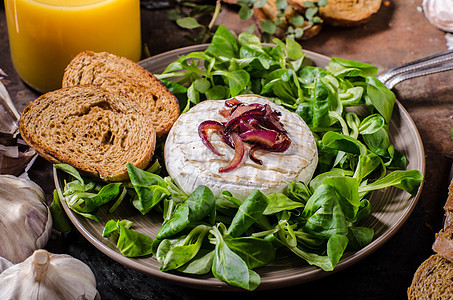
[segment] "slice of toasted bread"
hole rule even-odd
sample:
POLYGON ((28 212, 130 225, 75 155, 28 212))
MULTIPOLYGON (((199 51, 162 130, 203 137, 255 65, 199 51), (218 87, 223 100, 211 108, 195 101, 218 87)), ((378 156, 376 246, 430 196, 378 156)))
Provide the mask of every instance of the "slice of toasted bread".
POLYGON ((453 299, 453 263, 444 258, 440 255, 434 254, 424 261, 419 267, 415 273, 410 287, 407 290, 408 300, 423 299, 453 299))
POLYGON ((137 105, 143 107, 145 112, 151 117, 156 133, 157 139, 160 140, 166 135, 173 124, 179 116, 179 106, 177 98, 168 90, 162 82, 149 72, 136 63, 126 58, 105 52, 96 53, 91 51, 85 51, 78 54, 69 64, 66 68, 63 79, 62 86, 66 87, 75 85, 92 84, 98 85, 111 91, 115 91, 125 93, 135 101, 137 105))
POLYGON ((81 85, 65 88, 44 94, 29 104, 22 113, 19 123, 20 132, 24 141, 46 159, 54 163, 66 163, 72 165, 86 175, 100 178, 106 181, 120 181, 128 179, 126 163, 131 163, 140 168, 146 168, 153 156, 155 147, 156 139, 152 121, 141 111, 135 107, 134 101, 127 96, 119 93, 114 93, 95 85, 81 85))

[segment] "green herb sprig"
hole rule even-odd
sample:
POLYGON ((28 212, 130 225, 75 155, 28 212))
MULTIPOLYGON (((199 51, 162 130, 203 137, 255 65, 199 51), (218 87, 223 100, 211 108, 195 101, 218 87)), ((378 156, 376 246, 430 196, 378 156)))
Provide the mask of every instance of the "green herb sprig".
MULTIPOLYGON (((196 43, 205 43, 210 41, 218 27, 216 23, 217 19, 222 8, 222 0, 216 0, 214 5, 212 1, 205 1, 175 0, 170 2, 172 9, 168 11, 167 16, 170 20, 175 21, 178 26, 188 31, 186 38, 196 43)), ((275 20, 266 19, 256 23, 245 30, 247 32, 254 32, 256 27, 261 41, 270 41, 276 33, 278 28, 285 24, 290 24, 284 27, 284 36, 295 39, 301 38, 307 30, 311 29, 313 26, 322 24, 323 22, 319 15, 319 8, 327 5, 327 0, 309 1, 304 1, 305 12, 300 12, 293 10, 289 16, 286 12, 294 7, 285 0, 276 0, 276 7, 278 12, 275 20)), ((254 9, 259 9, 265 6, 269 0, 240 0, 236 2, 239 7, 238 15, 241 20, 247 20, 255 16, 254 9)))
POLYGON ((167 16, 170 20, 175 21, 178 26, 188 31, 186 38, 196 43, 206 43, 211 39, 217 27, 215 23, 221 10, 221 0, 216 0, 214 6, 211 1, 193 1, 185 0, 187 1, 176 0, 170 2, 174 8, 168 11, 167 16))
MULTIPOLYGON (((305 8, 305 12, 299 12, 286 0, 276 0, 275 5, 278 12, 277 12, 275 20, 269 19, 261 20, 258 25, 258 30, 261 37, 261 41, 270 41, 276 33, 278 28, 285 24, 287 24, 284 28, 284 37, 295 39, 301 38, 304 34, 304 32, 312 28, 312 27, 323 23, 323 21, 319 15, 319 8, 327 5, 328 4, 327 0, 311 1, 305 1, 303 4, 305 8), (287 14, 287 10, 292 10, 292 14, 287 14)), ((249 19, 254 16, 254 9, 260 9, 270 2, 267 0, 239 0, 238 3, 240 6, 239 15, 240 19, 245 20, 249 19)))

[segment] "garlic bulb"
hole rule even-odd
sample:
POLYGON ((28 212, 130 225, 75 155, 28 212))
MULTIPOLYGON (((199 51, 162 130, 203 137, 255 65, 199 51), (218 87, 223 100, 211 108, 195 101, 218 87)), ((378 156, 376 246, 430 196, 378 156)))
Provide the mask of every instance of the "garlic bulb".
POLYGON ((0 276, 0 299, 30 300, 47 299, 45 300, 60 299, 85 299, 87 300, 100 299, 99 293, 96 289, 96 282, 95 277, 90 268, 85 264, 79 260, 65 254, 52 254, 42 249, 35 251, 31 256, 21 263, 15 265, 6 269, 0 276))
POLYGON ((423 5, 424 14, 429 21, 435 26, 442 30, 449 32, 453 32, 453 0, 424 0, 422 5, 423 5))
POLYGON ((52 226, 52 219, 50 211, 48 207, 45 203, 45 196, 43 191, 37 184, 30 180, 18 178, 11 175, 0 175, 0 256, 5 258, 13 263, 18 263, 23 261, 32 254, 34 250, 44 247, 47 243, 50 237, 52 226))

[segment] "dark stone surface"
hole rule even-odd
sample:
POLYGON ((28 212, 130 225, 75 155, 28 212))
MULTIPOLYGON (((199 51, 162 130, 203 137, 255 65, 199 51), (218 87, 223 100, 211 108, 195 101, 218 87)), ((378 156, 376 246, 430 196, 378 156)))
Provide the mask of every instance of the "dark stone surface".
MULTIPOLYGON (((453 143, 449 132, 453 125, 453 88, 451 84, 451 73, 443 73, 402 82, 395 89, 398 98, 409 112, 417 125, 423 140, 426 154, 426 179, 421 198, 408 220, 390 240, 363 260, 344 270, 339 271, 319 280, 283 289, 259 292, 212 292, 177 286, 120 265, 99 251, 75 230, 65 236, 55 236, 46 247, 52 252, 69 254, 83 261, 90 266, 96 276, 99 291, 103 299, 213 299, 224 298, 249 299, 288 297, 323 299, 404 299, 416 268, 432 253, 431 247, 435 234, 442 225, 442 207, 445 201, 449 180, 453 143)), ((420 11, 422 0, 395 0, 385 2, 380 11, 366 24, 352 28, 336 28, 325 26, 319 35, 310 40, 301 43, 304 48, 327 55, 362 61, 378 66, 382 71, 395 66, 442 51, 446 50, 445 33, 432 26, 420 11)), ((178 27, 167 19, 164 10, 148 10, 142 9, 142 32, 143 40, 152 55, 192 44, 178 27)), ((20 111, 38 95, 24 85, 15 72, 10 57, 3 2, 0 7, 0 68, 9 75, 3 82, 20 111)), ((50 164, 39 157, 30 173, 30 177, 42 186, 50 200, 54 186, 50 164)), ((238 20, 234 7, 225 7, 217 21, 237 32, 242 32, 250 23, 238 20)))

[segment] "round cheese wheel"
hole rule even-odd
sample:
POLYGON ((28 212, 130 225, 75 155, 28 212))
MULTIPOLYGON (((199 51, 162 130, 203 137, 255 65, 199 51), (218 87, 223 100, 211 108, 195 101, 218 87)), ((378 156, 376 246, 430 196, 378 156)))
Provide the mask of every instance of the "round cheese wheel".
POLYGON ((288 184, 295 181, 309 182, 314 174, 318 160, 317 147, 312 133, 306 124, 299 115, 295 114, 263 97, 255 95, 244 95, 234 97, 244 104, 258 103, 270 105, 272 109, 280 113, 280 120, 288 134, 291 141, 290 147, 284 152, 272 152, 261 150, 255 152, 257 158, 262 161, 262 166, 254 162, 247 156, 250 149, 246 142, 246 152, 239 166, 231 171, 220 173, 219 168, 226 167, 234 155, 234 149, 225 144, 217 134, 209 134, 212 145, 224 156, 219 156, 210 151, 203 143, 198 134, 198 128, 201 122, 211 120, 226 122, 225 118, 219 113, 225 106, 225 100, 209 100, 201 102, 187 112, 182 114, 173 126, 168 135, 165 145, 164 152, 166 167, 169 174, 183 191, 188 194, 192 192, 200 185, 204 185, 210 188, 216 197, 224 191, 229 191, 237 198, 243 200, 256 188, 265 194, 283 191, 288 184))

